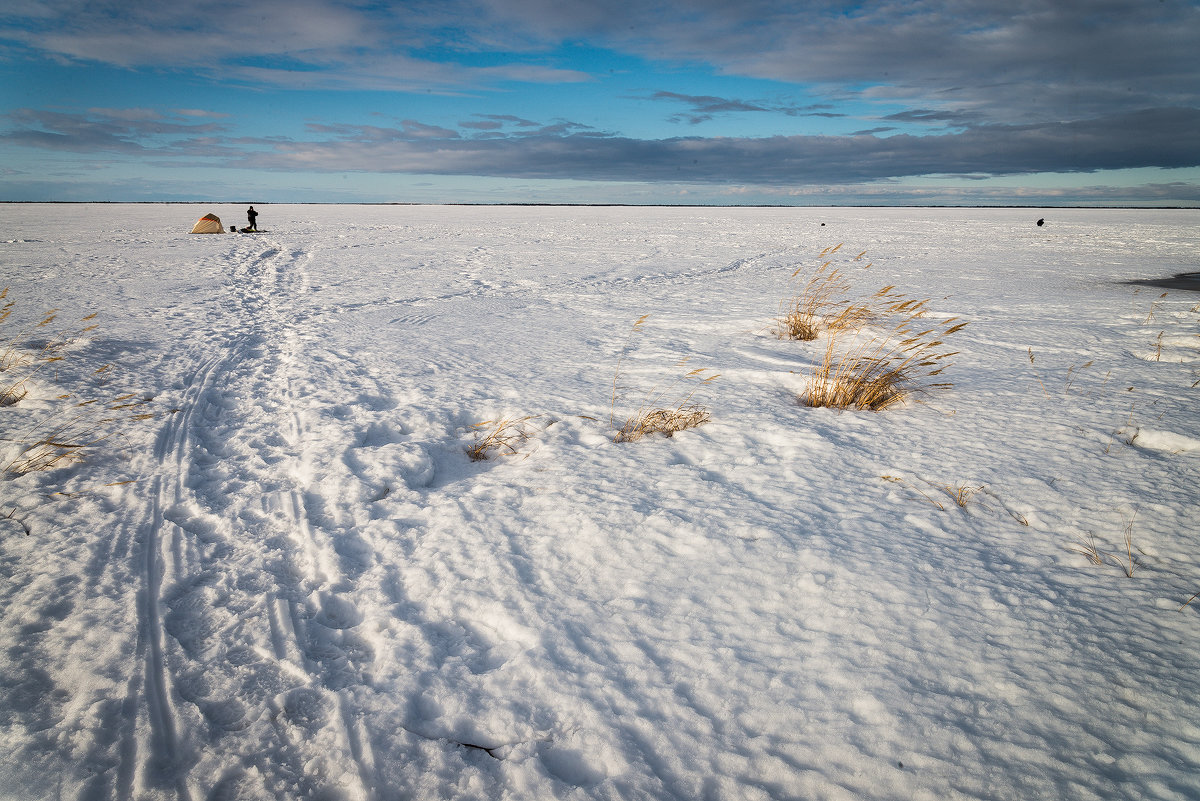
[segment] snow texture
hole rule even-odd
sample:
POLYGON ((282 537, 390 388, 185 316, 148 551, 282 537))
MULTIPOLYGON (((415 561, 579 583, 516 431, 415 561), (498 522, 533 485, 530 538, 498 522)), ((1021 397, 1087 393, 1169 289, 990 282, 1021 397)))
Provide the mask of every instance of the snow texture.
POLYGON ((1200 798, 1200 598, 1200 524, 1200 294, 1125 283, 1197 271, 1200 227, 1197 211, 261 206, 262 235, 188 235, 205 211, 239 217, 240 208, 176 205, 0 206, 0 281, 16 304, 5 334, 51 307, 100 323, 0 415, 4 463, 69 393, 153 395, 154 418, 128 423, 80 463, 0 480, 0 798, 28 799, 1191 799, 1200 798), (881 413, 809 409, 798 400, 826 344, 781 340, 771 331, 793 271, 833 259, 859 288, 892 286, 970 324, 952 337, 951 387, 881 413), (697 392, 712 421, 674 436, 613 443, 614 378, 621 362, 617 413, 678 377, 682 358, 720 375, 697 392), (529 416, 512 455, 471 461, 476 423, 529 416))

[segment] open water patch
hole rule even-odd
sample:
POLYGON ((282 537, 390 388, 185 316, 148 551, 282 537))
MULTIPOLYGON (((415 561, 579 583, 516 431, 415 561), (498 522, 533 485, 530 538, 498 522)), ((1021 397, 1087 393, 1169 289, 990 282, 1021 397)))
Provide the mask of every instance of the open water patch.
POLYGON ((1170 278, 1154 279, 1136 279, 1123 282, 1127 284, 1158 287, 1172 289, 1192 291, 1200 291, 1200 272, 1193 272, 1189 273, 1180 273, 1170 278))

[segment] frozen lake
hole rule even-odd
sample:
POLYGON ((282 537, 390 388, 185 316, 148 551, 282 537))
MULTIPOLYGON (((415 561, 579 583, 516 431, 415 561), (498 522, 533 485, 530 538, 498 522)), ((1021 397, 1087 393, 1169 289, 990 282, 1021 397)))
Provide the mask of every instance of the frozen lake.
POLYGON ((0 337, 23 350, 51 336, 29 327, 57 307, 56 332, 95 312, 97 325, 27 383, 28 395, 0 411, 0 456, 6 465, 75 402, 136 395, 148 417, 123 420, 77 464, 0 478, 0 772, 0 797, 18 799, 1195 799, 1200 793, 1200 676, 1196 669, 1200 580, 1200 294, 1131 283, 1200 271, 1200 212, 1175 210, 258 206, 260 234, 188 235, 205 212, 244 226, 244 205, 0 205, 0 282, 13 306, 0 337), (929 299, 930 319, 961 318, 945 388, 883 412, 815 410, 802 402, 827 343, 779 339, 774 323, 796 282, 830 260, 854 286, 929 299), (646 395, 689 387, 688 369, 718 375, 695 392, 711 421, 675 435, 615 444, 612 431, 646 395), (522 420, 510 455, 473 462, 464 450, 500 418, 522 420))

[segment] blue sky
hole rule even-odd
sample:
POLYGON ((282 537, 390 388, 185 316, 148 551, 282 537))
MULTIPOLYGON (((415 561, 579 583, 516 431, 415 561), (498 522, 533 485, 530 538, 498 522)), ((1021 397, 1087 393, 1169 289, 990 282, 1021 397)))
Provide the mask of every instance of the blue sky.
POLYGON ((0 14, 0 200, 56 200, 286 202, 584 202, 588 203, 1169 205, 1200 206, 1200 2, 1185 0, 949 0, 901 2, 466 0, 391 3, 302 0, 191 4, 134 0, 8 0, 0 14))

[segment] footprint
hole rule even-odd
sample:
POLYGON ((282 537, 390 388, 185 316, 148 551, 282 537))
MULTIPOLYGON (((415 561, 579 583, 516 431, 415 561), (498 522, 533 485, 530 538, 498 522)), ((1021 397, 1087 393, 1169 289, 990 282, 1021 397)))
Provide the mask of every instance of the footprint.
POLYGON ((164 618, 164 628, 183 648, 193 658, 203 661, 217 654, 224 645, 221 636, 235 621, 228 611, 217 606, 215 592, 209 587, 198 587, 166 601, 169 610, 164 618))
POLYGON ((332 629, 348 629, 360 625, 364 618, 354 603, 338 596, 321 593, 321 608, 314 620, 322 625, 332 629))
POLYGON ((333 547, 340 559, 342 569, 350 578, 356 578, 372 567, 375 561, 375 550, 356 531, 346 531, 336 535, 332 542, 333 547))
POLYGON ((359 434, 358 439, 362 447, 377 447, 402 442, 409 433, 403 426, 395 426, 385 423, 376 422, 369 425, 359 434))
POLYGON ((426 449, 419 444, 411 442, 396 442, 372 448, 357 448, 352 453, 353 463, 349 464, 360 480, 374 487, 392 486, 401 480, 411 489, 416 490, 429 486, 433 481, 435 473, 434 463, 426 449))
POLYGON ((309 731, 317 731, 331 715, 332 705, 329 699, 320 691, 312 688, 298 688, 285 694, 280 701, 281 714, 288 723, 309 731))
POLYGON ((579 787, 588 787, 598 784, 610 777, 624 772, 628 768, 620 755, 604 739, 594 732, 576 731, 543 744, 538 748, 538 755, 548 772, 564 782, 579 787))
POLYGON ((250 724, 246 714, 246 707, 239 699, 232 699, 201 703, 199 707, 206 720, 213 728, 223 731, 238 731, 246 729, 250 724))

